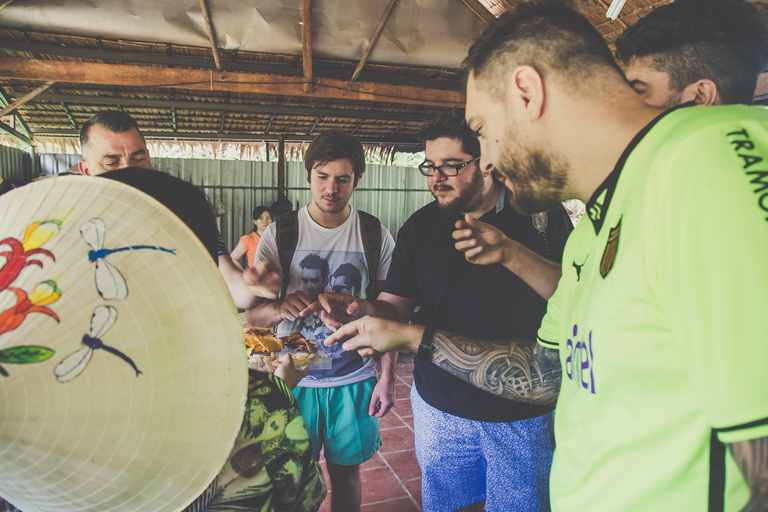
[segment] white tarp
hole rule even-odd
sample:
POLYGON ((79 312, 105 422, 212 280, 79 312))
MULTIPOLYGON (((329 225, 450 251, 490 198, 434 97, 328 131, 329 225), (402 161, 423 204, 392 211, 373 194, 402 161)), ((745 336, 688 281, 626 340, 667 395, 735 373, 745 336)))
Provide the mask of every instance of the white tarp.
MULTIPOLYGON (((24 30, 103 38, 166 43, 204 47, 210 46, 199 0, 15 0, 0 11, 0 27, 24 30)), ((444 68, 458 68, 471 42, 481 34, 484 24, 459 0, 399 0, 367 62, 384 64, 444 68)), ((220 49, 299 55, 302 53, 302 0, 207 0, 220 49)), ((316 58, 356 61, 360 58, 390 0, 312 0, 313 54, 316 58)))

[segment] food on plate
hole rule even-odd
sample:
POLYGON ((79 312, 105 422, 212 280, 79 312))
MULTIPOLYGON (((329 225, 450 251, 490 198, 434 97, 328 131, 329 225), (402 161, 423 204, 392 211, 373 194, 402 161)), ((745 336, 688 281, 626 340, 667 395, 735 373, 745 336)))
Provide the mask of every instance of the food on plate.
POLYGON ((267 353, 278 352, 283 349, 283 342, 274 336, 271 329, 267 328, 248 327, 244 329, 245 341, 251 352, 263 352, 267 353))
POLYGON ((248 327, 244 329, 245 341, 248 348, 249 359, 248 360, 250 368, 261 371, 272 372, 281 364, 279 360, 282 353, 291 353, 295 367, 300 368, 305 367, 309 364, 319 364, 324 359, 317 354, 318 349, 297 331, 283 337, 277 338, 273 335, 271 329, 265 328, 248 327))
POLYGON ((311 354, 317 353, 317 348, 312 344, 298 331, 294 331, 294 332, 286 336, 280 338, 285 347, 293 349, 297 352, 307 352, 311 354))

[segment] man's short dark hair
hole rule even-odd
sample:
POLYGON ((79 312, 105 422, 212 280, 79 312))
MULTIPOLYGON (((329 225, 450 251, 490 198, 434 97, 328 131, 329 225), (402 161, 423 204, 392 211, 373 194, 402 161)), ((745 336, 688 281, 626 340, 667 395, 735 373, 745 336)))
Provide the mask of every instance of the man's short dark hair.
POLYGON ((129 114, 119 111, 103 111, 93 116, 87 121, 83 125, 80 132, 80 138, 81 148, 87 144, 89 140, 90 132, 91 128, 96 125, 101 126, 111 132, 118 133, 123 133, 135 128, 143 138, 143 137, 136 121, 129 114))
POLYGON ((628 63, 634 58, 652 56, 651 68, 666 73, 670 76, 670 86, 678 92, 690 84, 702 79, 708 79, 715 82, 722 103, 752 103, 758 75, 764 71, 768 57, 768 29, 756 7, 743 0, 678 0, 674 3, 659 7, 630 27, 617 40, 616 56, 621 62, 628 63))
POLYGON ((341 159, 348 159, 353 166, 354 178, 354 185, 356 186, 365 169, 365 154, 361 143, 354 136, 339 130, 329 130, 318 135, 310 145, 305 154, 305 165, 308 182, 313 167, 341 159))
POLYGON ((359 292, 362 287, 362 276, 360 270, 354 265, 350 263, 343 263, 337 268, 331 278, 335 278, 343 276, 349 277, 352 287, 355 292, 359 292))
POLYGON ((584 17, 568 7, 562 0, 534 0, 517 3, 489 25, 471 47, 463 65, 466 76, 471 72, 477 80, 484 75, 491 75, 484 81, 493 97, 498 99, 503 97, 504 88, 502 79, 506 72, 522 65, 532 66, 542 77, 559 81, 571 90, 582 94, 599 95, 603 91, 598 89, 602 77, 598 72, 606 69, 623 75, 604 39, 584 17))
POLYGON ((279 199, 272 203, 271 208, 272 216, 276 217, 293 210, 293 206, 290 200, 286 197, 280 197, 279 199))
POLYGON ((329 265, 326 259, 323 258, 317 254, 311 253, 302 259, 299 265, 301 269, 320 269, 322 275, 323 281, 327 281, 329 270, 329 265))
POLYGON ((463 152, 475 158, 481 154, 479 141, 477 137, 467 124, 465 118, 465 108, 455 107, 440 114, 421 128, 419 135, 419 139, 424 143, 443 137, 460 140, 463 152))

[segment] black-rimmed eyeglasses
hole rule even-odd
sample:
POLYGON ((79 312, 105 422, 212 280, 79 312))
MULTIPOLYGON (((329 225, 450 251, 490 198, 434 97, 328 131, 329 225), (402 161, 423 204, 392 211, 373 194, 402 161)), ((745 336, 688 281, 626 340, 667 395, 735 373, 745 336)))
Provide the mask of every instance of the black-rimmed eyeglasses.
POLYGON ((459 170, 479 160, 480 156, 463 163, 455 164, 445 164, 440 166, 436 166, 429 164, 425 161, 418 166, 419 171, 425 176, 433 176, 436 170, 445 177, 452 177, 458 175, 459 170))

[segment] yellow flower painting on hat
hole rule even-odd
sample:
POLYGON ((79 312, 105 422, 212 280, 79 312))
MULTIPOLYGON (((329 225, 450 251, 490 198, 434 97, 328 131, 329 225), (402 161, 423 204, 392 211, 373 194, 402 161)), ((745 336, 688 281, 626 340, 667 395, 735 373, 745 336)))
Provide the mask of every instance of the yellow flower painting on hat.
MULTIPOLYGON (((11 237, 0 240, 0 246, 9 246, 9 250, 0 253, 0 257, 5 258, 5 262, 0 269, 0 291, 7 290, 15 294, 15 304, 0 313, 0 335, 16 329, 31 313, 42 313, 59 322, 59 318, 53 310, 48 307, 62 295, 54 280, 47 280, 39 283, 29 295, 25 290, 11 286, 24 268, 31 266, 44 267, 45 258, 55 261, 55 255, 40 247, 59 233, 62 223, 57 220, 46 220, 29 224, 21 241, 11 237)), ((0 350, 0 363, 9 364, 25 364, 45 361, 53 355, 54 351, 45 347, 29 345, 21 345, 0 350)), ((7 372, 0 364, 0 374, 7 377, 7 372)))

